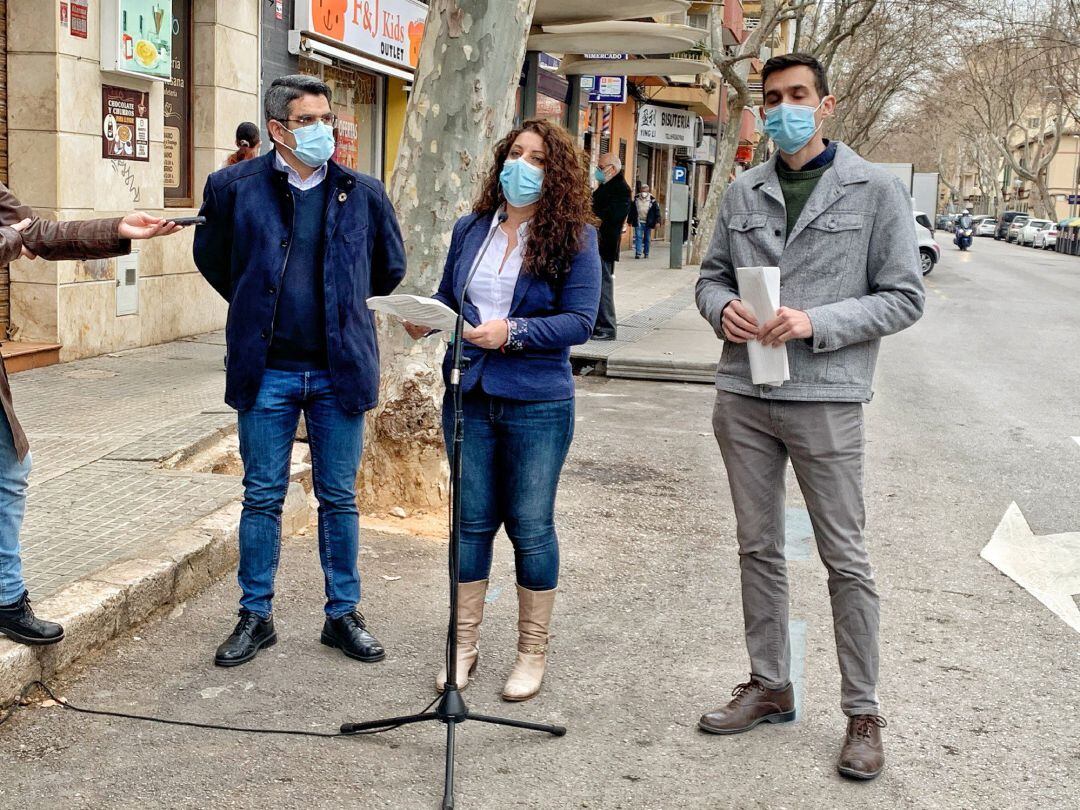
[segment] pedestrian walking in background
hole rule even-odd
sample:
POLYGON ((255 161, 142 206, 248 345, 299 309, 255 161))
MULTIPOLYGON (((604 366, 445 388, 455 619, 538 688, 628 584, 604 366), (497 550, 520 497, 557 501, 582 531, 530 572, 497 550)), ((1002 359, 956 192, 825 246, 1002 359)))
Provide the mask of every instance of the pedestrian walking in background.
MULTIPOLYGON (((31 459, 27 438, 16 417, 6 369, 0 360, 0 543, 0 632, 17 642, 32 645, 55 644, 64 638, 64 630, 60 624, 38 619, 32 610, 22 571, 20 547, 20 534, 25 510, 31 459)), ((129 254, 132 239, 147 239, 172 233, 181 228, 173 223, 144 213, 133 213, 121 218, 58 222, 38 218, 30 207, 24 205, 0 183, 0 264, 5 265, 18 258, 42 258, 49 261, 101 259, 129 254)))
POLYGON ((289 481, 291 451, 301 411, 307 425, 318 514, 319 549, 325 580, 325 620, 320 640, 353 659, 370 662, 383 659, 386 653, 357 610, 361 594, 358 568, 359 522, 355 485, 362 447, 364 414, 378 402, 379 360, 373 313, 365 306, 367 296, 390 294, 406 273, 404 247, 393 209, 381 182, 333 163, 335 117, 330 107, 331 89, 315 77, 297 75, 276 79, 264 95, 265 120, 276 147, 264 156, 213 173, 207 181, 202 209, 208 223, 196 232, 193 257, 201 273, 228 302, 226 402, 237 410, 245 494, 239 532, 240 556, 238 578, 242 593, 238 624, 216 653, 216 665, 240 665, 277 640, 271 608, 280 546, 280 520, 289 481))
POLYGON ((879 655, 879 601, 864 537, 863 465, 864 457, 863 404, 871 399, 873 374, 880 338, 911 326, 922 314, 924 298, 909 192, 898 179, 868 163, 843 144, 826 142, 818 133, 835 106, 822 65, 811 56, 792 54, 769 59, 763 70, 765 130, 780 150, 770 161, 741 175, 725 193, 712 242, 702 264, 696 293, 699 310, 725 342, 718 368, 714 429, 726 467, 737 521, 746 642, 751 664, 750 680, 735 687, 733 701, 699 719, 702 730, 724 735, 746 731, 763 722, 778 723, 795 719, 795 706, 791 681, 784 523, 785 471, 790 458, 809 512, 820 556, 827 570, 841 680, 841 706, 849 721, 838 763, 840 774, 864 780, 876 777, 884 765, 878 685, 879 655), (736 267, 779 266, 781 274, 780 310, 772 317, 756 319, 739 298, 736 267), (767 346, 786 346, 791 378, 779 386, 753 385, 746 343, 756 340, 767 346))
POLYGON ((615 264, 619 257, 621 238, 627 226, 626 221, 632 198, 631 190, 624 177, 622 163, 617 155, 606 153, 600 157, 594 176, 599 184, 592 197, 593 212, 600 221, 599 230, 599 252, 602 270, 602 289, 599 310, 592 338, 598 340, 614 340, 617 335, 617 324, 614 297, 614 280, 615 264))
MULTIPOLYGON (((589 340, 600 299, 600 264, 590 208, 586 166, 571 136, 562 128, 543 120, 531 120, 501 140, 473 211, 456 222, 443 277, 435 297, 456 310, 463 306, 466 320, 480 325, 464 332, 467 365, 461 382, 464 402, 463 476, 461 514, 461 583, 458 590, 458 688, 466 687, 479 659, 478 642, 496 532, 503 525, 514 547, 519 612, 517 657, 502 693, 504 700, 519 701, 533 697, 541 688, 559 572, 559 549, 554 517, 557 484, 574 432, 574 385, 569 358, 569 348, 589 340), (494 235, 467 290, 461 288, 489 233, 494 235)), ((448 449, 453 447, 453 402, 444 402, 444 429, 448 449)), ((442 365, 448 381, 453 359, 448 351, 442 365)), ((448 676, 444 666, 435 683, 441 692, 448 676)), ((412 337, 424 336, 426 329, 407 325, 412 337)))
POLYGON ((235 139, 237 150, 229 155, 223 164, 223 168, 258 157, 260 142, 260 134, 258 126, 251 122, 243 122, 237 127, 235 139))
POLYGON ((634 239, 635 259, 648 258, 651 240, 651 231, 661 223, 661 213, 659 205, 656 199, 651 193, 648 185, 642 185, 629 210, 627 222, 634 230, 634 239))

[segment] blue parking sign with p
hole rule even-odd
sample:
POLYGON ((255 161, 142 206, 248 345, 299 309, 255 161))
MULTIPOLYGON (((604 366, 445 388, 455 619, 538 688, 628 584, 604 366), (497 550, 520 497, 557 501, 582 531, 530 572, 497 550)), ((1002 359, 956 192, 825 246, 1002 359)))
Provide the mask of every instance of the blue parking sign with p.
POLYGON ((675 166, 673 170, 673 182, 683 184, 687 183, 687 179, 688 175, 686 167, 682 166, 675 166))

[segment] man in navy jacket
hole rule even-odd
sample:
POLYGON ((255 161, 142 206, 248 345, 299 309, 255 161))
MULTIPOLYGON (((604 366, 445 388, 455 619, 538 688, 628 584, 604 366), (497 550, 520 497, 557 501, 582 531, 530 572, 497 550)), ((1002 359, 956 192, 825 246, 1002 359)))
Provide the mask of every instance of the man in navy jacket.
POLYGON ((334 142, 330 87, 314 77, 297 75, 276 79, 264 98, 267 127, 275 148, 264 156, 214 172, 207 181, 201 213, 208 221, 196 231, 194 259, 203 276, 228 301, 226 402, 237 410, 245 492, 240 528, 240 618, 233 632, 217 650, 215 664, 235 667, 277 641, 271 609, 280 543, 280 520, 289 478, 291 450, 301 411, 305 414, 312 461, 314 489, 319 502, 319 550, 325 578, 326 616, 320 641, 359 661, 379 661, 386 653, 357 610, 361 590, 358 569, 359 519, 354 487, 362 448, 364 413, 378 401, 379 361, 375 325, 365 299, 394 291, 406 272, 404 246, 392 206, 381 183, 332 162, 334 142))

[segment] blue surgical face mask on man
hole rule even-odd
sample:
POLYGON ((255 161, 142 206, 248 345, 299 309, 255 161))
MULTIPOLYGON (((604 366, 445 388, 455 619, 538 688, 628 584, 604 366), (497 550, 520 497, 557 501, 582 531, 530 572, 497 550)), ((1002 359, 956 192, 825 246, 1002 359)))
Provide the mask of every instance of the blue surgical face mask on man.
POLYGON ((530 164, 523 158, 507 158, 500 173, 500 183, 507 202, 514 207, 525 207, 538 201, 541 195, 544 175, 543 170, 530 164))
POLYGON ((603 168, 597 166, 594 170, 594 176, 598 183, 602 184, 606 183, 607 179, 608 179, 603 168))
POLYGON ((765 132, 777 145, 782 152, 791 155, 796 153, 810 142, 820 127, 815 121, 815 114, 824 102, 815 107, 786 103, 782 103, 766 111, 765 132))
POLYGON ((333 131, 331 127, 321 122, 317 122, 291 131, 296 140, 296 147, 290 149, 298 159, 309 167, 318 169, 332 157, 336 147, 333 131))

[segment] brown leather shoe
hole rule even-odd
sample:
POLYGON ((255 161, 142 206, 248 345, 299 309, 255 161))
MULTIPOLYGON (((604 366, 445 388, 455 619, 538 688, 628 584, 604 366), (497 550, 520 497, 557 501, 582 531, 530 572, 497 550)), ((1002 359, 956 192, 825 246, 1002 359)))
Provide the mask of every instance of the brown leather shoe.
POLYGON ((838 760, 838 770, 841 775, 857 780, 870 780, 879 776, 884 764, 884 756, 881 731, 887 724, 883 717, 868 714, 854 716, 849 719, 846 738, 838 760))
POLYGON ((732 691, 733 698, 725 707, 703 715, 698 724, 701 730, 715 734, 734 734, 748 731, 763 722, 780 723, 793 721, 796 715, 793 689, 790 684, 782 690, 771 690, 758 680, 752 678, 749 682, 740 684, 732 691))

